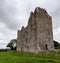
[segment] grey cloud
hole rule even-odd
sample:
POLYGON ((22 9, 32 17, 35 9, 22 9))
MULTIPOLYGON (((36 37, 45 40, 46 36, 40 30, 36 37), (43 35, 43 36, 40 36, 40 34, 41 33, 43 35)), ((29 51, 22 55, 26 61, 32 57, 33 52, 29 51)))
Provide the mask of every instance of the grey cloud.
POLYGON ((16 36, 16 34, 17 36, 16 31, 13 31, 7 28, 6 27, 3 23, 1 23, 0 28, 0 40, 2 40, 8 42, 12 39, 17 37, 16 36))
MULTIPOLYGON (((5 23, 8 28, 12 29, 17 30, 19 26, 21 21, 18 20, 19 14, 20 14, 18 10, 20 9, 18 7, 17 9, 14 5, 14 3, 12 7, 10 2, 10 5, 7 5, 6 1, 5 4, 6 5, 2 5, 3 3, 5 2, 0 0, 0 4, 1 2, 0 6, 1 4, 0 9, 0 22, 1 22, 5 23)), ((12 1, 13 0, 11 0, 11 1, 12 1)), ((8 3, 9 3, 9 2, 8 1, 8 3)), ((17 5, 17 4, 16 3, 16 5, 17 5)))
POLYGON ((53 19, 53 30, 54 28, 53 32, 54 31, 54 39, 59 41, 59 36, 60 34, 56 34, 59 33, 58 27, 59 29, 60 27, 60 20, 59 22, 60 18, 60 1, 58 0, 45 0, 47 1, 43 0, 25 0, 27 1, 23 0, 0 0, 0 36, 1 36, 0 40, 4 41, 5 43, 5 41, 8 42, 12 39, 15 38, 16 38, 18 28, 19 29, 21 29, 22 26, 26 26, 27 25, 29 16, 31 11, 35 11, 33 10, 37 7, 41 7, 44 8, 48 11, 49 15, 51 15, 53 19), (54 30, 58 30, 58 32, 57 32, 54 30))
POLYGON ((60 28, 60 4, 57 9, 50 15, 52 15, 53 25, 54 29, 60 28))

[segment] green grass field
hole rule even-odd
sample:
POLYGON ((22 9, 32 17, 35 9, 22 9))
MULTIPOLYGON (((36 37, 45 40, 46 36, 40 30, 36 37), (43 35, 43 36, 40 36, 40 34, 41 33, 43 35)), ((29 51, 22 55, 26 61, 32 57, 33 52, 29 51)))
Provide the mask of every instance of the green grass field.
POLYGON ((21 53, 13 51, 8 51, 6 52, 0 52, 0 63, 60 63, 60 54, 56 54, 44 53, 39 54, 27 53, 21 53))

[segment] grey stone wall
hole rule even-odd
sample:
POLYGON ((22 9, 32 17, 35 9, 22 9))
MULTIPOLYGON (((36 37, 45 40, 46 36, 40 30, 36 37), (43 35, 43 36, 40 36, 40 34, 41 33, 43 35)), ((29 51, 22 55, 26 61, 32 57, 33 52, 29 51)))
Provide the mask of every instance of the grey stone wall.
POLYGON ((26 28, 22 27, 22 29, 18 31, 17 40, 17 51, 24 52, 32 52, 37 53, 43 51, 50 50, 48 51, 54 50, 53 36, 52 25, 52 20, 51 16, 49 16, 45 9, 44 9, 37 7, 34 12, 35 13, 31 12, 30 14, 29 21, 28 19, 28 24, 26 28))

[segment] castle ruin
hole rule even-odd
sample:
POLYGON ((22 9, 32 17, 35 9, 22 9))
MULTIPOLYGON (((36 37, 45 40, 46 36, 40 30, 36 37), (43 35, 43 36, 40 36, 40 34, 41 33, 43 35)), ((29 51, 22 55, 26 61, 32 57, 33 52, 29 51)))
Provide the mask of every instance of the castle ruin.
POLYGON ((51 16, 49 16, 45 9, 44 9, 37 7, 34 12, 31 12, 30 15, 28 22, 28 24, 26 28, 24 28, 24 25, 21 30, 18 30, 17 41, 17 51, 24 52, 28 52, 39 53, 39 52, 48 50, 49 51, 54 50, 53 36, 52 27, 52 20, 51 16))

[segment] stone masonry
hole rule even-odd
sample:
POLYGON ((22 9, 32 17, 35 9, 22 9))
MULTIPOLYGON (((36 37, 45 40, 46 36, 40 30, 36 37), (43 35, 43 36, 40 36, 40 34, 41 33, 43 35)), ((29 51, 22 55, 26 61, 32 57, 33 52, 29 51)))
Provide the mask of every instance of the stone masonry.
POLYGON ((28 24, 26 28, 24 28, 24 25, 21 30, 18 30, 17 41, 17 51, 24 52, 29 52, 38 53, 42 51, 46 51, 46 50, 50 51, 54 50, 53 36, 52 27, 52 21, 51 16, 49 16, 45 9, 44 9, 37 7, 34 12, 31 12, 30 15, 28 22, 28 24))

